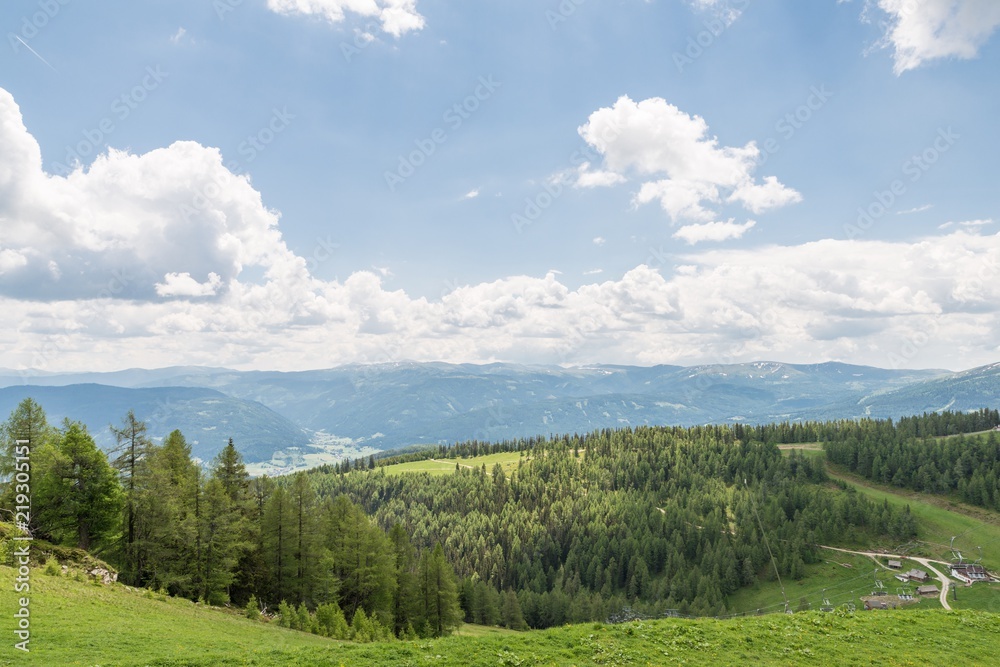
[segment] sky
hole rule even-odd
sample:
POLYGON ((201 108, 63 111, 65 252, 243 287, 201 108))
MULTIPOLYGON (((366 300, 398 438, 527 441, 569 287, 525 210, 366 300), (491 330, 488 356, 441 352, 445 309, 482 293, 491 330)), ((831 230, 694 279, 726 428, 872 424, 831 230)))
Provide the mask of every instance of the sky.
POLYGON ((7 0, 0 13, 0 367, 56 372, 189 365, 286 371, 407 360, 485 363, 682 365, 773 360, 797 363, 838 361, 890 368, 970 368, 1000 360, 1000 241, 997 154, 1000 147, 1000 4, 993 0, 265 0, 119 1, 7 0))

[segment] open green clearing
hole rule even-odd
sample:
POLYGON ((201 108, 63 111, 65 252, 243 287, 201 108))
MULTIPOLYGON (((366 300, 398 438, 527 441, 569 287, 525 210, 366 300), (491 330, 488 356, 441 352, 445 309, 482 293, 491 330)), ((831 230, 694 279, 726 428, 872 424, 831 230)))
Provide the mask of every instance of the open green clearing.
MULTIPOLYGON (((918 523, 918 542, 906 545, 890 544, 856 544, 849 548, 861 551, 883 549, 942 560, 951 560, 950 540, 956 535, 955 545, 969 561, 979 558, 979 545, 983 548, 983 563, 993 572, 1000 566, 1000 514, 943 497, 875 484, 828 464, 827 471, 834 480, 843 481, 874 500, 900 507, 909 506, 918 523)), ((798 581, 784 581, 786 594, 792 609, 799 609, 803 596, 813 609, 817 608, 823 597, 824 588, 833 605, 838 605, 846 601, 841 591, 854 591, 851 601, 860 607, 859 597, 873 587, 875 563, 871 558, 823 550, 824 563, 807 565, 805 577, 798 581), (834 562, 853 564, 852 569, 842 567, 834 562), (866 573, 866 578, 854 580, 856 574, 866 573)), ((770 579, 731 595, 726 602, 728 613, 751 612, 759 607, 771 611, 785 607, 781 589, 771 574, 770 579)), ((971 587, 959 586, 957 602, 949 594, 949 603, 956 609, 975 609, 1000 613, 1000 584, 977 584, 971 587)), ((824 457, 820 442, 780 446, 783 452, 797 451, 808 457, 824 457)), ((889 571, 880 568, 879 573, 887 589, 893 594, 902 586, 889 571)), ((924 598, 915 609, 941 609, 937 598, 924 598)), ((923 566, 911 561, 904 561, 903 570, 923 566)))
POLYGON ((993 572, 1000 568, 1000 514, 978 507, 971 506, 946 497, 916 492, 904 489, 875 484, 828 464, 827 471, 832 478, 843 481, 876 501, 898 506, 909 506, 918 523, 918 537, 920 544, 911 549, 910 553, 942 560, 951 560, 950 539, 956 537, 954 544, 968 561, 980 558, 978 547, 982 547, 983 564, 993 572))
MULTIPOLYGON (((671 619, 614 626, 590 624, 521 633, 469 626, 447 639, 364 645, 338 642, 245 619, 235 614, 181 600, 152 598, 117 585, 106 587, 43 574, 39 569, 32 573, 31 607, 31 653, 24 654, 11 648, 12 613, 3 612, 6 644, 0 648, 0 665, 187 666, 427 665, 471 666, 556 665, 704 665, 761 664, 800 665, 936 664, 993 665, 995 649, 990 639, 1000 633, 1000 616, 971 611, 953 612, 935 611, 774 615, 724 621, 671 619)), ((0 570, 0 607, 14 612, 13 569, 4 566, 0 570)))
POLYGON ((521 461, 528 462, 531 458, 525 453, 513 451, 468 458, 448 459, 434 459, 395 464, 376 468, 376 471, 383 471, 387 474, 426 473, 433 475, 442 475, 454 473, 456 469, 456 463, 463 468, 477 468, 485 464, 488 472, 491 472, 494 466, 499 463, 507 476, 516 469, 521 461))
MULTIPOLYGON (((872 558, 833 551, 821 550, 820 554, 824 561, 820 563, 805 565, 806 576, 799 580, 783 579, 785 594, 793 611, 804 608, 804 601, 812 611, 822 607, 824 597, 828 598, 832 605, 838 607, 850 602, 860 607, 860 596, 870 594, 874 587, 876 564, 872 558)), ((773 578, 773 570, 770 579, 740 590, 727 598, 726 605, 728 614, 753 613, 759 609, 766 613, 780 612, 785 608, 780 584, 773 578)), ((890 592, 895 593, 898 581, 887 571, 879 567, 879 577, 890 592)), ((930 607, 921 603, 921 609, 930 607)))

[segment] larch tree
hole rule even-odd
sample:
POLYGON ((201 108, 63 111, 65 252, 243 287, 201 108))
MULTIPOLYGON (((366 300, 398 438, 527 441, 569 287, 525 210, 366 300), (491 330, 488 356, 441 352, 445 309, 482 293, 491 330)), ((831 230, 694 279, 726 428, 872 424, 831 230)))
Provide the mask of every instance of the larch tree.
POLYGON ((82 425, 75 422, 67 422, 63 435, 55 442, 45 443, 38 452, 34 489, 39 523, 43 531, 61 543, 70 544, 85 550, 101 546, 114 533, 121 504, 121 491, 115 470, 109 465, 106 455, 100 450, 82 425))
POLYGON ((462 612, 459 604, 458 591, 455 575, 453 570, 445 558, 442 546, 439 542, 432 552, 425 552, 421 558, 418 577, 418 583, 422 612, 421 627, 425 633, 437 637, 443 636, 459 626, 462 620, 462 612))
POLYGON ((115 456, 113 464, 120 475, 125 495, 122 536, 122 574, 124 579, 133 585, 141 585, 144 581, 145 555, 140 544, 140 531, 139 496, 148 478, 146 466, 146 459, 153 445, 147 434, 147 425, 137 418, 134 412, 130 408, 120 427, 111 426, 112 433, 116 436, 117 445, 113 452, 115 456))

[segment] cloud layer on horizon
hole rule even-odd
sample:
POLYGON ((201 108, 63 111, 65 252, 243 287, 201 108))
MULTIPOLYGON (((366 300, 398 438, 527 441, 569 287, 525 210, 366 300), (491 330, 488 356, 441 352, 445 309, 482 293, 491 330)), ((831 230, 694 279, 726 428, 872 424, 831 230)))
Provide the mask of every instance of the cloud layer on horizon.
MULTIPOLYGON (((703 252, 642 253, 633 269, 606 281, 570 287, 553 271, 544 276, 514 276, 456 288, 434 301, 387 288, 385 276, 362 270, 338 282, 316 279, 307 259, 290 250, 281 236, 278 213, 268 209, 247 178, 229 173, 218 150, 185 141, 141 155, 113 150, 64 177, 44 173, 38 144, 26 128, 13 97, 0 91, 0 249, 0 306, 9 325, 0 329, 0 365, 51 370, 95 370, 189 364, 291 369, 407 359, 420 361, 562 363, 697 363, 771 358, 792 361, 846 360, 884 366, 970 366, 996 359, 1000 328, 1000 235, 984 235, 982 224, 915 241, 839 240, 703 252)), ((750 227, 730 222, 696 223, 678 237, 736 236, 750 227)), ((626 154, 628 164, 642 165, 643 154, 626 154)))

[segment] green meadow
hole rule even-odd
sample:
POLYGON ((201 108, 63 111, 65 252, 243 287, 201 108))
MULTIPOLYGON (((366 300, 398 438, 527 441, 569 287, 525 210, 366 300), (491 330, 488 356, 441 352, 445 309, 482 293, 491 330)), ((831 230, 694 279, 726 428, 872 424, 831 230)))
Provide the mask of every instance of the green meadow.
POLYGON ((919 665, 932 664, 995 665, 994 639, 1000 632, 1000 616, 976 611, 895 611, 847 614, 812 612, 749 617, 723 621, 670 619, 615 625, 589 624, 520 633, 466 625, 454 635, 443 639, 369 644, 339 642, 243 618, 235 613, 114 585, 103 586, 45 573, 41 568, 32 573, 30 653, 13 649, 14 570, 0 566, 0 606, 3 610, 5 646, 0 646, 0 665, 161 667, 298 666, 496 666, 699 665, 919 665))

